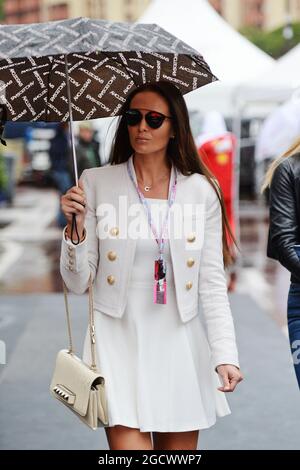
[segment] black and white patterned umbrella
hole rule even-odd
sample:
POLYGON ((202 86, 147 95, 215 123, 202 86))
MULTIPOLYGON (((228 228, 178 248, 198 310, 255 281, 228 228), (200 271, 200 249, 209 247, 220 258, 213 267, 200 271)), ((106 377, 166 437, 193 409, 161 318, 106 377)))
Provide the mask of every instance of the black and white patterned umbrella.
POLYGON ((163 29, 155 24, 122 23, 83 18, 32 24, 10 25, 0 25, 0 103, 5 104, 8 121, 52 121, 57 122, 69 120, 68 98, 65 62, 67 56, 73 119, 78 121, 118 115, 130 91, 134 88, 146 82, 165 80, 175 84, 184 94, 216 80, 208 65, 198 52, 163 29))

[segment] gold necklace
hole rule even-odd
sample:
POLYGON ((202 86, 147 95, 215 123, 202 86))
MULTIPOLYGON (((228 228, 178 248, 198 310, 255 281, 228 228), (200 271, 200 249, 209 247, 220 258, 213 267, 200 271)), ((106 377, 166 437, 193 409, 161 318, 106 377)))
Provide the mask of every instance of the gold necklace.
MULTIPOLYGON (((151 185, 146 185, 144 186, 143 187, 144 191, 148 192, 149 191, 153 188, 153 185, 149 186, 151 185)), ((142 183, 143 186, 144 183, 140 181, 142 180, 137 179, 137 181, 142 183)), ((170 176, 168 175, 170 174, 166 175, 164 176, 166 177, 170 176)))

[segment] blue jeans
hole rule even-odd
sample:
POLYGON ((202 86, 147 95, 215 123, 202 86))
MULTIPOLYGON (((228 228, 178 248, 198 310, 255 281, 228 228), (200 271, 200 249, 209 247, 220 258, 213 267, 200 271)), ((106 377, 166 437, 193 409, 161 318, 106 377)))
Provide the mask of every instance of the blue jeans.
MULTIPOLYGON (((288 295, 287 310, 287 315, 289 338, 290 344, 294 367, 299 388, 300 390, 300 283, 291 282, 288 295)), ((300 246, 295 246, 294 248, 300 259, 300 246)))
MULTIPOLYGON (((71 188, 72 186, 72 182, 71 177, 67 171, 60 171, 52 170, 51 174, 54 181, 61 195, 65 194, 67 190, 71 188)), ((59 208, 57 216, 57 221, 58 225, 62 228, 67 224, 67 221, 63 212, 62 211, 60 205, 59 208)))

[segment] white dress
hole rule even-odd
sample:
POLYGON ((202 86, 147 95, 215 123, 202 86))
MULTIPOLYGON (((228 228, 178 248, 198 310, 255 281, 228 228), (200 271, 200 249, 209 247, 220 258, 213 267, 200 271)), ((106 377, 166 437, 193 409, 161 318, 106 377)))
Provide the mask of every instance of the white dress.
MULTIPOLYGON (((154 304, 153 299, 154 260, 158 257, 158 246, 150 230, 150 237, 137 239, 136 250, 126 309, 122 318, 115 318, 95 309, 95 319, 97 354, 96 362, 105 379, 109 419, 109 426, 120 425, 137 428, 142 431, 173 432, 188 431, 211 427, 217 418, 231 413, 224 393, 216 389, 221 385, 218 374, 214 370, 210 360, 210 350, 199 315, 184 324, 181 320, 177 308, 173 272, 168 239, 165 242, 164 253, 167 265, 167 304, 154 304)), ((89 335, 87 331, 84 349, 84 360, 90 361, 89 335)), ((152 209, 154 201, 167 207, 167 200, 147 198, 152 209)), ((160 229, 161 218, 153 211, 155 225, 160 229)))

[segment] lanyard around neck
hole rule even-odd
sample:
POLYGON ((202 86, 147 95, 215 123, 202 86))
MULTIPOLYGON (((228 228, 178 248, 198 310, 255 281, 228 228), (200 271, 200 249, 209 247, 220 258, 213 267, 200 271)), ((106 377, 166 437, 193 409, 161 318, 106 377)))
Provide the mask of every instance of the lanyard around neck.
POLYGON ((162 227, 160 236, 159 237, 156 228, 154 224, 151 216, 151 212, 149 204, 140 190, 137 184, 134 179, 133 172, 133 163, 131 158, 131 166, 130 164, 130 160, 127 161, 127 167, 128 173, 134 185, 139 196, 139 198, 145 209, 147 213, 148 222, 158 244, 159 248, 160 257, 162 257, 164 245, 164 241, 163 234, 168 221, 169 213, 171 207, 174 202, 176 193, 177 177, 177 170, 175 166, 173 167, 175 176, 172 186, 169 188, 168 201, 168 206, 167 213, 164 219, 164 222, 162 227))

